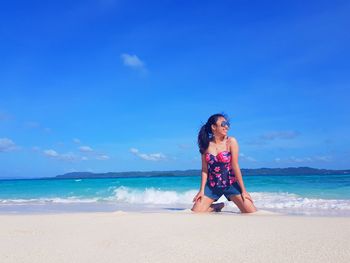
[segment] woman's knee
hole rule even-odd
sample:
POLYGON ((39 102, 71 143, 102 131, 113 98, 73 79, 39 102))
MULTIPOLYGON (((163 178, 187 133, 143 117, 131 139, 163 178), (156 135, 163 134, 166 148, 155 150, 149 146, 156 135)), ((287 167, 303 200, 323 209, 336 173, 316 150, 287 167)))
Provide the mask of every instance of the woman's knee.
POLYGON ((234 202, 241 212, 242 213, 252 213, 257 211, 257 210, 254 205, 251 201, 247 199, 243 201, 243 200, 240 195, 239 197, 238 195, 236 196, 232 196, 230 200, 233 202, 234 202))
POLYGON ((209 208, 210 204, 208 204, 202 201, 197 201, 193 206, 191 210, 194 212, 207 212, 208 208, 209 208))
POLYGON ((254 205, 251 201, 247 200, 247 201, 244 202, 248 202, 243 205, 244 207, 244 211, 241 212, 243 213, 253 213, 257 211, 256 207, 254 205))

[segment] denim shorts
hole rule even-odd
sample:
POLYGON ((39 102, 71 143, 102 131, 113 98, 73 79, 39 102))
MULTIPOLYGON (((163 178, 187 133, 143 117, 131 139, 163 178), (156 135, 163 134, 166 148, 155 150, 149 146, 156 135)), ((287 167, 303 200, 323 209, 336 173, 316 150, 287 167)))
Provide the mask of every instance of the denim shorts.
POLYGON ((230 200, 229 198, 234 195, 239 195, 242 193, 241 188, 238 183, 237 181, 230 186, 229 186, 221 188, 217 187, 210 187, 207 183, 204 190, 204 195, 216 201, 224 194, 224 195, 229 202, 230 200))

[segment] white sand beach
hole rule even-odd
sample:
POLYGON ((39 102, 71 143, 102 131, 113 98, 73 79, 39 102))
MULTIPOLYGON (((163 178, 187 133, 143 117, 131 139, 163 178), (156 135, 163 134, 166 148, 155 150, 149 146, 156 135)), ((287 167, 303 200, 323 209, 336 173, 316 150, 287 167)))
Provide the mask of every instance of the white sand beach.
POLYGON ((0 263, 25 262, 42 263, 67 262, 97 263, 110 262, 319 262, 350 262, 350 219, 346 217, 325 217, 287 216, 264 212, 244 215, 230 212, 205 214, 194 214, 189 210, 164 213, 137 213, 133 212, 42 214, 0 215, 0 263))

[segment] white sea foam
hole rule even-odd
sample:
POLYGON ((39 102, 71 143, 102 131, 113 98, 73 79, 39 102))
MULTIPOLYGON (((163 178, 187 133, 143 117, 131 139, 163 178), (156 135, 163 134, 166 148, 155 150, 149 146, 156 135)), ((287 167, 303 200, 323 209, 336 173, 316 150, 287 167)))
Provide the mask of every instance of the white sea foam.
MULTIPOLYGON (((345 210, 350 210, 350 199, 331 199, 309 198, 290 193, 262 192, 252 192, 251 195, 256 206, 262 208, 281 209, 285 208, 292 209, 302 209, 345 210)), ((114 190, 115 196, 108 199, 120 202, 134 204, 192 204, 192 200, 198 191, 196 190, 192 190, 184 192, 168 191, 158 190, 154 188, 147 188, 144 190, 139 190, 122 186, 114 190)), ((228 202, 223 195, 218 201, 228 202)))
POLYGON ((63 198, 48 198, 28 199, 0 199, 0 204, 18 204, 16 205, 25 204, 38 204, 57 203, 94 203, 98 202, 101 198, 80 198, 72 196, 73 197, 63 198))
MULTIPOLYGON (((0 199, 0 205, 15 205, 38 204, 42 204, 59 203, 63 204, 78 203, 97 203, 104 202, 123 205, 138 206, 159 206, 166 205, 172 207, 182 207, 187 208, 193 205, 192 199, 199 191, 194 189, 182 192, 174 191, 167 191, 154 188, 139 189, 122 186, 111 189, 112 195, 105 197, 100 196, 96 193, 94 197, 86 197, 79 196, 61 197, 30 199, 0 199)), ((308 211, 319 211, 322 213, 332 211, 336 213, 350 214, 350 199, 331 199, 311 198, 305 197, 291 193, 263 192, 250 192, 255 204, 258 209, 266 209, 270 210, 308 213, 308 211)), ((217 202, 225 202, 228 207, 235 207, 232 202, 228 202, 223 195, 217 202)))
POLYGON ((350 210, 350 200, 346 199, 331 199, 309 198, 300 196, 295 194, 285 193, 256 192, 251 194, 256 206, 263 208, 274 208, 281 209, 285 208, 298 209, 319 209, 330 210, 334 209, 339 210, 350 210))
POLYGON ((111 197, 110 200, 114 200, 118 202, 128 203, 135 204, 189 204, 197 192, 196 190, 192 190, 180 193, 175 191, 170 191, 158 190, 154 188, 147 188, 144 190, 139 190, 121 186, 114 190, 115 196, 111 197))

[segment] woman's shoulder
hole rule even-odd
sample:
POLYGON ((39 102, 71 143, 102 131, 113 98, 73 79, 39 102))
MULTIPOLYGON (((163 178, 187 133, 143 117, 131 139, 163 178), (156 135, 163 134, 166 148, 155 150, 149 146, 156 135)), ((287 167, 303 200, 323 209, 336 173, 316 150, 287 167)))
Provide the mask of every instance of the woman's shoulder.
POLYGON ((234 146, 238 144, 236 138, 232 136, 228 136, 227 141, 230 146, 234 146))
POLYGON ((236 138, 232 136, 228 136, 227 139, 229 143, 234 143, 232 142, 236 143, 237 142, 236 138))

